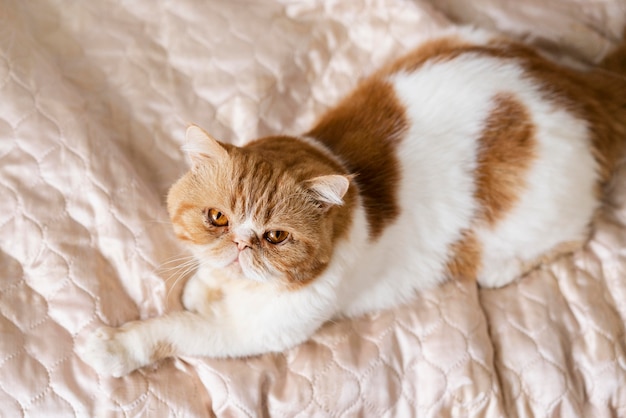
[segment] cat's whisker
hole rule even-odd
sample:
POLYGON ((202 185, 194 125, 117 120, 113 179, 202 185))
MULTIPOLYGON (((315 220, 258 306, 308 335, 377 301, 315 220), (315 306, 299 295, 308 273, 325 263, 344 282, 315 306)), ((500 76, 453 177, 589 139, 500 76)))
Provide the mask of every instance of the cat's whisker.
POLYGON ((173 270, 173 271, 169 278, 164 281, 168 284, 173 278, 176 283, 181 277, 184 277, 194 270, 198 267, 198 262, 195 260, 191 260, 184 264, 173 270))
POLYGON ((153 273, 160 276, 169 272, 178 269, 181 265, 181 261, 183 265, 184 264, 193 260, 195 258, 192 256, 181 256, 179 255, 171 257, 158 265, 153 267, 151 271, 153 273), (173 266, 167 266, 171 264, 173 266))
MULTIPOLYGON (((181 280, 183 280, 191 271, 190 269, 182 274, 177 275, 172 285, 171 286, 167 286, 168 290, 165 297, 165 301, 169 299, 171 295, 173 290, 177 287, 181 280)), ((170 278, 166 283, 170 281, 173 278, 170 278)))
POLYGON ((153 219, 149 219, 151 220, 147 220, 146 223, 154 223, 170 225, 172 224, 171 220, 167 219, 165 220, 153 219))
POLYGON ((185 255, 187 256, 176 256, 166 260, 160 264, 160 266, 156 268, 157 271, 161 271, 168 270, 172 268, 176 268, 179 264, 180 263, 184 264, 185 263, 195 260, 195 257, 190 255, 185 255), (177 264, 173 267, 166 267, 173 264, 177 264))
POLYGON ((153 273, 154 272, 160 275, 170 275, 170 273, 175 272, 186 266, 197 262, 196 258, 192 255, 182 254, 182 253, 171 257, 165 260, 153 269, 153 273))
MULTIPOLYGON (((170 298, 171 293, 181 280, 185 279, 191 272, 204 266, 211 264, 207 260, 200 262, 198 260, 194 259, 192 263, 188 261, 188 264, 184 270, 176 273, 176 277, 173 284, 170 286, 168 291, 166 295, 166 300, 170 298)), ((172 276, 166 280, 166 284, 174 277, 172 276)))
POLYGON ((184 277, 185 276, 180 276, 175 280, 173 284, 169 289, 166 294, 165 300, 168 300, 173 290, 184 277))
POLYGON ((165 281, 166 283, 170 281, 174 276, 178 276, 180 272, 188 270, 195 267, 198 263, 198 261, 195 257, 191 256, 185 256, 183 257, 179 257, 163 263, 157 270, 159 272, 165 274, 169 276, 165 281))
POLYGON ((168 258, 164 260, 162 264, 167 264, 177 260, 194 258, 194 256, 186 252, 182 252, 168 258))
POLYGON ((158 269, 156 269, 160 272, 165 273, 178 270, 181 268, 194 263, 197 261, 192 259, 191 260, 187 260, 179 264, 178 264, 168 267, 163 266, 158 269))

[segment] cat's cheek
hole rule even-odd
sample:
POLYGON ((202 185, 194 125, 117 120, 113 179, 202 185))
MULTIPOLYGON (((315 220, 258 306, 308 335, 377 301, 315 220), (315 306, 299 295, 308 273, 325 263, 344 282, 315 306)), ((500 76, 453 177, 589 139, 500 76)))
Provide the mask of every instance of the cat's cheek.
POLYGON ((225 249, 216 255, 216 261, 220 267, 226 267, 231 265, 237 261, 240 257, 239 252, 236 247, 232 246, 234 247, 225 249))
POLYGON ((267 277, 263 272, 256 264, 254 260, 254 255, 245 252, 239 255, 239 264, 244 277, 247 279, 257 282, 263 283, 267 282, 267 277))
POLYGON ((211 266, 219 268, 224 268, 232 264, 238 258, 238 251, 236 247, 232 245, 228 246, 210 245, 205 245, 203 246, 198 246, 193 249, 193 252, 196 258, 201 262, 208 262, 211 266))

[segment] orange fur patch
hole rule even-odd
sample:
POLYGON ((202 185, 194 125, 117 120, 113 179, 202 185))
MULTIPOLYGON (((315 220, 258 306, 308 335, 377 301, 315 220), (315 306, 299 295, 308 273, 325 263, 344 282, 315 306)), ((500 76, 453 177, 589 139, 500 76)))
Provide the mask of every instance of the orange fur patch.
POLYGON ((366 212, 372 239, 376 239, 400 214, 397 194, 401 176, 395 150, 409 126, 404 107, 397 98, 392 85, 380 78, 374 77, 366 80, 352 93, 322 117, 316 125, 307 135, 320 140, 338 156, 347 166, 350 173, 356 175, 355 180, 358 185, 366 212))
MULTIPOLYGON (((481 207, 474 224, 486 223, 493 226, 514 206, 526 184, 525 178, 535 155, 534 126, 528 112, 522 103, 510 94, 499 94, 493 98, 493 109, 487 117, 482 135, 479 139, 479 151, 477 156, 476 183, 475 197, 481 207)), ((452 277, 463 279, 475 279, 480 268, 482 256, 481 244, 471 230, 465 231, 462 238, 450 246, 450 260, 447 265, 447 270, 452 277)))
POLYGON ((196 244, 202 244, 205 237, 201 233, 199 234, 197 229, 188 230, 185 226, 187 223, 184 219, 190 216, 192 217, 197 216, 200 209, 195 205, 183 203, 175 209, 175 212, 171 218, 175 231, 176 235, 180 240, 190 242, 196 244))
POLYGON ((467 48, 473 46, 462 39, 458 37, 450 36, 452 37, 439 38, 425 42, 414 50, 379 70, 377 75, 384 76, 401 72, 413 72, 426 62, 439 62, 452 59, 467 51, 467 48))
POLYGON ((163 341, 158 341, 152 349, 152 353, 150 357, 150 362, 155 362, 162 359, 174 356, 177 352, 173 344, 169 342, 163 341))
POLYGON ((447 264, 446 268, 450 276, 456 278, 463 280, 475 280, 481 264, 481 245, 473 232, 469 231, 465 231, 461 239, 457 241, 450 246, 450 260, 447 264))
POLYGON ((484 129, 479 141, 479 150, 477 159, 476 182, 476 189, 475 196, 482 208, 481 216, 488 224, 493 225, 509 211, 517 200, 526 183, 525 179, 535 154, 534 126, 528 112, 522 103, 510 94, 498 94, 493 101, 493 109, 486 120, 484 129))
POLYGON ((208 303, 218 302, 219 301, 223 299, 224 295, 223 291, 221 289, 217 288, 207 288, 206 291, 206 299, 208 303))

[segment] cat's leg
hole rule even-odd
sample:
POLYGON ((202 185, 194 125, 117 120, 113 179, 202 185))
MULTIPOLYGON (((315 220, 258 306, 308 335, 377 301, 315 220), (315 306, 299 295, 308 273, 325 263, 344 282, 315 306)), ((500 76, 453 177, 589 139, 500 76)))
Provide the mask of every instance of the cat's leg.
POLYGON ((334 314, 330 304, 319 300, 319 295, 298 295, 280 294, 261 303, 256 303, 243 297, 222 309, 223 315, 204 315, 193 312, 177 312, 147 320, 130 322, 119 328, 101 328, 89 336, 81 351, 83 359, 100 374, 118 377, 166 357, 179 356, 238 357, 270 352, 279 352, 307 340, 319 326, 334 314))
POLYGON ((203 281, 200 275, 196 274, 190 278, 184 287, 181 300, 183 305, 186 310, 199 313, 206 315, 214 313, 215 304, 213 302, 219 301, 221 294, 220 286, 211 286, 203 281))
POLYGON ((561 243, 537 257, 532 258, 525 260, 512 256, 506 257, 499 255, 485 255, 483 259, 483 267, 480 272, 478 278, 478 282, 480 286, 488 288, 495 288, 507 285, 516 279, 520 278, 541 267, 549 264, 559 258, 566 255, 571 254, 580 249, 584 246, 585 241, 579 240, 561 243))
POLYGON ((198 306, 200 301, 198 296, 203 290, 205 286, 197 275, 194 275, 188 280, 183 289, 181 299, 183 306, 186 310, 194 312, 198 312, 198 306))
POLYGON ((482 266, 478 274, 477 281, 481 287, 490 288, 495 288, 505 286, 523 275, 524 271, 524 263, 514 256, 504 256, 499 254, 497 255, 484 255, 482 261, 482 266))

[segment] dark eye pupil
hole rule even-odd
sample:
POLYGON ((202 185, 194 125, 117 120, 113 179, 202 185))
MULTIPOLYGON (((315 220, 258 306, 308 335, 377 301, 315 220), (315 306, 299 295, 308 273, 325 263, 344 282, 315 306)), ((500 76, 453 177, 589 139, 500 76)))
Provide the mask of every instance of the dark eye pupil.
POLYGON ((229 225, 228 224, 228 219, 221 211, 214 209, 208 209, 208 213, 205 215, 205 219, 210 223, 215 226, 219 226, 220 227, 229 225))
POLYGON ((273 244, 277 244, 282 242, 286 240, 289 235, 286 231, 276 230, 271 230, 273 231, 268 231, 265 235, 266 240, 273 244))

